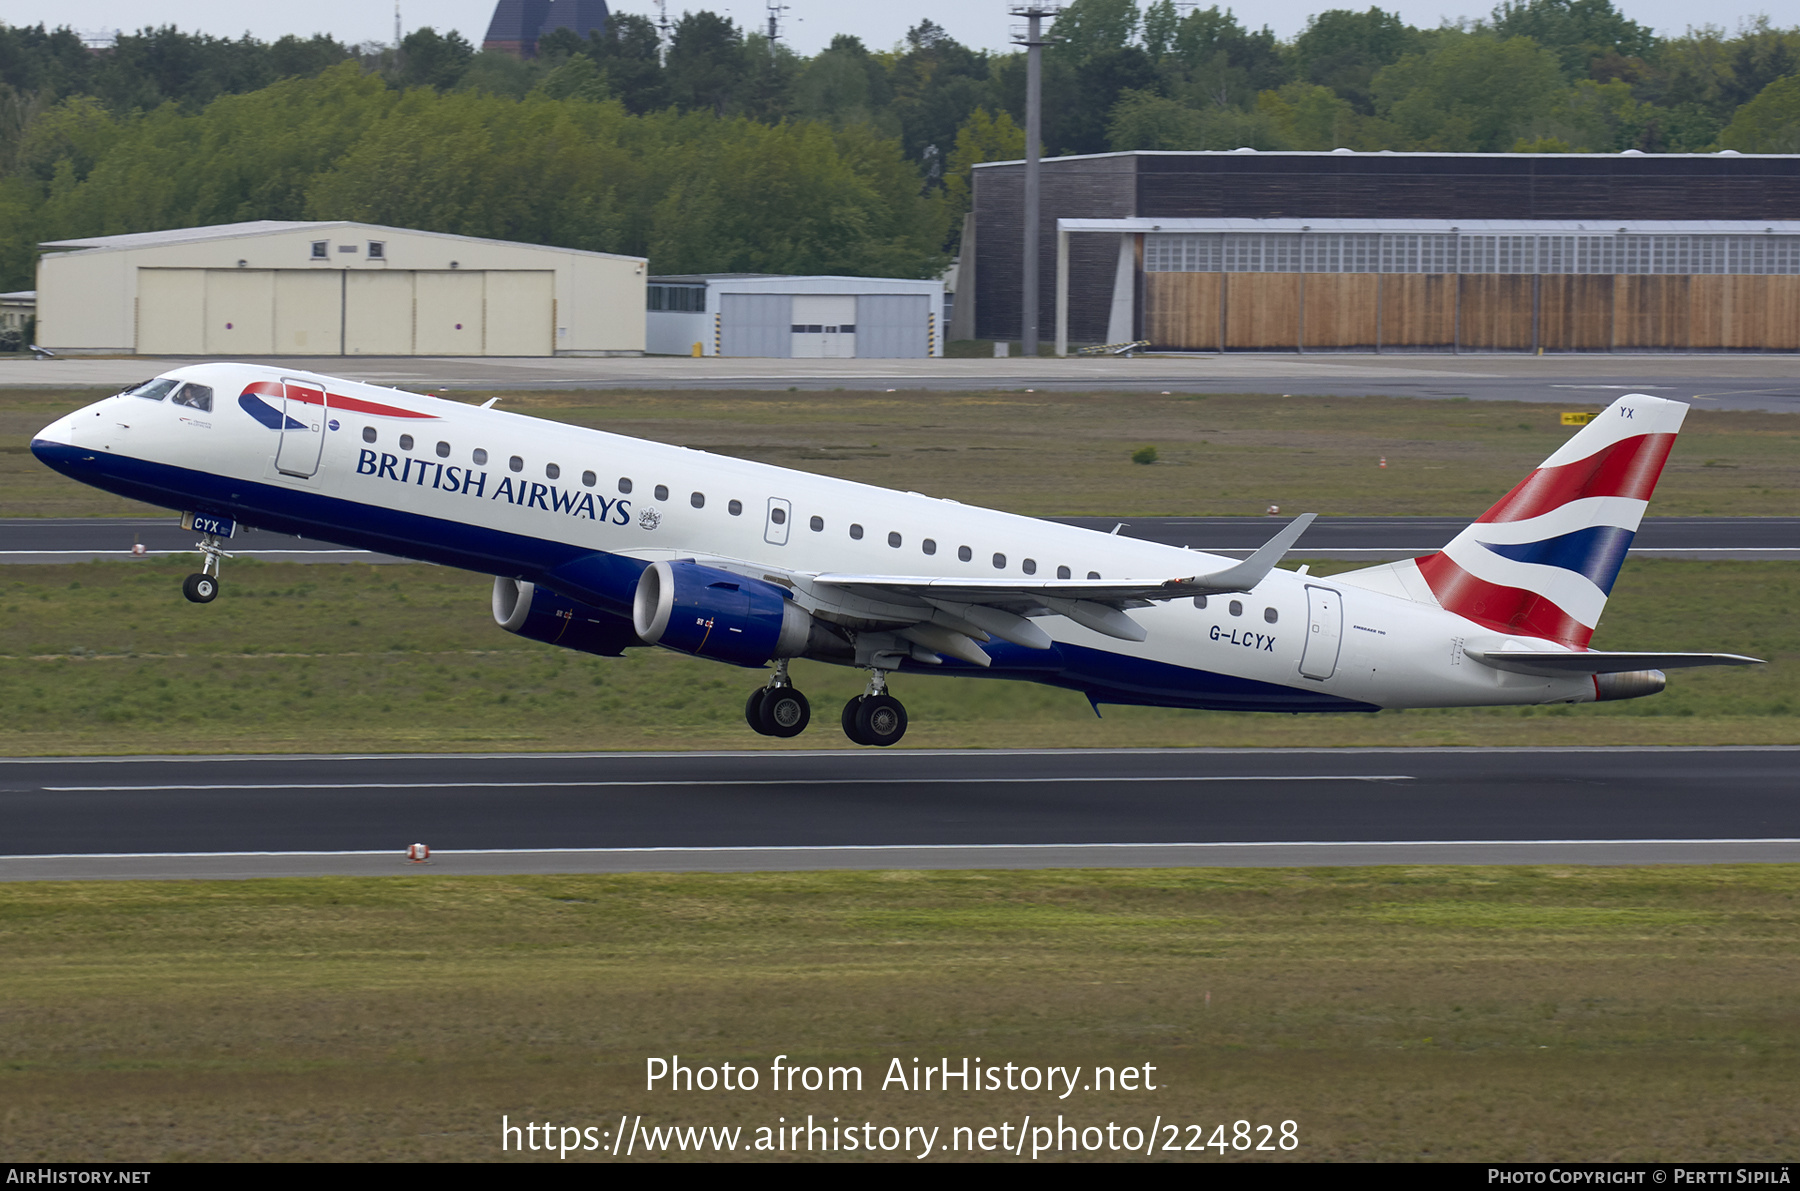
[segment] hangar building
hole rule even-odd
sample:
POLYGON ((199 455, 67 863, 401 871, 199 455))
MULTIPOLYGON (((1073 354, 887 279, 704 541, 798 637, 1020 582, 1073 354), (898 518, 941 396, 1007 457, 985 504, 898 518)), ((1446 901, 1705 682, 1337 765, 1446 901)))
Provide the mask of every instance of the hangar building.
MULTIPOLYGON (((1059 343, 1143 340, 1170 350, 1800 351, 1800 155, 1269 153, 1237 152, 1119 153, 1045 160, 1039 233, 1040 334, 1059 343)), ((957 314, 976 338, 1012 338, 1019 335, 1023 164, 978 165, 962 259, 975 265, 957 314)))
POLYGON ((925 358, 942 356, 944 286, 941 280, 747 274, 653 275, 647 290, 647 350, 654 354, 691 355, 697 344, 704 356, 799 358, 925 358))
POLYGON ((38 342, 62 354, 105 353, 229 357, 363 355, 501 356, 634 355, 644 351, 645 259, 348 222, 254 222, 48 242, 38 268, 38 342))

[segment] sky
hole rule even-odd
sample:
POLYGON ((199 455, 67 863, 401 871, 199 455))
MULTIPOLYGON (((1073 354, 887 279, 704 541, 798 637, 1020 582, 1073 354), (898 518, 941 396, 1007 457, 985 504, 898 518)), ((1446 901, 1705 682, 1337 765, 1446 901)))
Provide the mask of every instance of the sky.
MULTIPOLYGON (((0 22, 12 25, 67 25, 81 32, 172 25, 182 29, 232 37, 248 32, 261 40, 323 32, 349 43, 393 41, 394 12, 388 0, 312 0, 298 9, 272 4, 245 5, 239 0, 7 0, 0 8, 0 22)), ((803 56, 818 52, 838 33, 853 33, 872 49, 892 48, 922 17, 932 19, 962 43, 978 48, 1003 49, 1017 20, 1009 15, 1007 0, 915 0, 904 6, 885 0, 791 0, 783 18, 783 39, 803 56)), ((1742 22, 1768 11, 1780 25, 1782 7, 1757 0, 1716 0, 1700 9, 1679 0, 1614 0, 1624 14, 1664 35, 1678 35, 1693 23, 1711 23, 1733 31, 1742 22)), ((494 9, 493 0, 402 0, 401 15, 406 31, 429 25, 442 32, 454 28, 478 46, 494 9)), ((1260 0, 1232 5, 1245 25, 1269 25, 1286 39, 1304 28, 1308 15, 1329 7, 1362 8, 1358 0, 1260 0)), ((1496 0, 1388 0, 1380 5, 1418 27, 1432 27, 1443 21, 1487 16, 1496 0)), ((711 9, 745 26, 766 27, 767 0, 669 0, 671 18, 686 9, 711 9)), ((613 9, 655 16, 656 6, 651 0, 620 0, 613 9)))

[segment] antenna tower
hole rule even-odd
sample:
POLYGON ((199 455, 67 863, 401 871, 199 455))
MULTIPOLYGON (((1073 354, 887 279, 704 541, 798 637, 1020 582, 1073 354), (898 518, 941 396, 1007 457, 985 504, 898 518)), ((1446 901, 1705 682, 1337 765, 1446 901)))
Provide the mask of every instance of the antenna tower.
POLYGON ((781 37, 780 28, 781 14, 790 9, 790 5, 783 3, 778 0, 766 0, 768 36, 772 50, 781 37))
POLYGON ((397 49, 400 45, 402 40, 402 28, 401 5, 400 0, 396 0, 395 5, 395 45, 397 49))

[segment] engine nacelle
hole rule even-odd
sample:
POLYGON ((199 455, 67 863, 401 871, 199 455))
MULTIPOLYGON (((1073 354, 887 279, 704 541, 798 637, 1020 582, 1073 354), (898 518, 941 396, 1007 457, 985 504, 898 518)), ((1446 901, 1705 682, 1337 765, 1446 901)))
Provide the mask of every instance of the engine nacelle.
POLYGON ((632 625, 641 640, 679 651, 748 667, 759 667, 772 659, 838 653, 848 644, 825 628, 774 584, 689 561, 655 562, 642 573, 634 598, 632 625))
POLYGON ((633 630, 631 622, 620 616, 597 609, 528 582, 496 576, 493 591, 493 616, 501 628, 529 639, 603 656, 620 656, 626 647, 645 645, 633 630))

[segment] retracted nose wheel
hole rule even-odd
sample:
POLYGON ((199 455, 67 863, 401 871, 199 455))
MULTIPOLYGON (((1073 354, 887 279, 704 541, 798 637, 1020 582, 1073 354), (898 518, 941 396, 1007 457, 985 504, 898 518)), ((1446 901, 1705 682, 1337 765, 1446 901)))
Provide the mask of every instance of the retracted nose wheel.
POLYGON ((201 573, 187 575, 183 583, 182 591, 186 599, 192 602, 204 604, 212 602, 218 594, 218 580, 212 575, 201 573))
POLYGON ((806 697, 792 686, 768 689, 760 705, 761 733, 780 738, 791 738, 803 732, 810 722, 810 704, 806 697))

